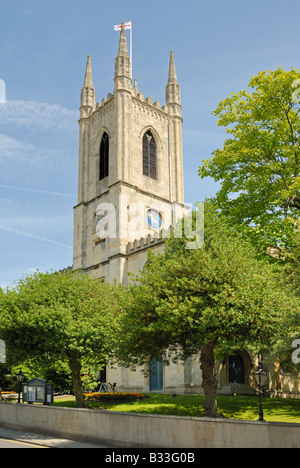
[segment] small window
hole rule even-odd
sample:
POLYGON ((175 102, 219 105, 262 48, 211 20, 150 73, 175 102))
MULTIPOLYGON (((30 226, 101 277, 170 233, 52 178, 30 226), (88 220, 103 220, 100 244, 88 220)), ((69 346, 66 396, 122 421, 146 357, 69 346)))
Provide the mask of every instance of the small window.
POLYGON ((107 133, 104 133, 104 134, 101 141, 100 150, 100 165, 99 180, 101 180, 109 176, 109 137, 107 133))
POLYGON ((157 179, 157 150, 155 140, 151 132, 147 131, 143 138, 143 173, 144 175, 153 179, 157 179))

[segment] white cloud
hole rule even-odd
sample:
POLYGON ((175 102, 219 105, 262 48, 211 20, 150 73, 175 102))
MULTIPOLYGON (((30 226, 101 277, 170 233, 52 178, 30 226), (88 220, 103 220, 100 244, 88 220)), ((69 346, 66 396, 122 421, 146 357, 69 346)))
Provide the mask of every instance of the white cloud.
POLYGON ((2 209, 10 210, 15 206, 15 202, 13 200, 5 198, 0 198, 0 214, 2 209))
POLYGON ((17 160, 24 159, 26 153, 31 152, 35 150, 34 146, 30 144, 26 144, 3 134, 0 134, 0 162, 2 163, 12 159, 17 160))
POLYGON ((7 173, 3 170, 11 170, 14 177, 21 171, 25 175, 33 166, 34 172, 39 168, 48 168, 54 164, 58 164, 60 160, 58 157, 58 151, 47 149, 39 148, 32 144, 15 139, 3 134, 0 134, 0 159, 1 177, 3 181, 8 180, 7 173))
POLYGON ((2 230, 19 235, 19 236, 31 238, 40 241, 53 244, 59 246, 70 249, 72 249, 72 246, 68 245, 65 244, 54 240, 30 233, 24 231, 19 229, 9 228, 10 227, 0 225, 0 230, 2 230))
POLYGON ((183 128, 183 135, 184 139, 189 139, 193 141, 196 141, 198 145, 199 144, 203 146, 218 146, 222 145, 224 141, 228 136, 226 132, 221 133, 208 131, 204 131, 195 129, 187 128, 183 128))
POLYGON ((4 134, 0 134, 0 182, 5 185, 22 185, 21 180, 29 177, 31 186, 36 179, 41 180, 43 176, 49 178, 50 175, 56 177, 63 173, 76 173, 77 160, 74 156, 73 152, 61 147, 53 148, 49 148, 45 143, 45 147, 23 141, 18 140, 4 134))
POLYGON ((49 238, 56 237, 58 233, 62 237, 69 232, 73 225, 73 214, 71 210, 67 215, 63 209, 59 214, 59 206, 57 206, 57 211, 55 211, 56 205, 55 203, 51 208, 49 204, 42 205, 41 207, 35 207, 30 203, 23 203, 20 199, 18 202, 4 198, 6 199, 0 199, 0 229, 10 231, 26 232, 35 236, 49 238))
MULTIPOLYGON (((11 190, 24 191, 33 193, 37 193, 62 197, 70 198, 74 199, 76 195, 70 194, 57 192, 42 190, 33 188, 25 187, 14 186, 8 185, 0 184, 0 188, 3 188, 11 190)), ((1 198, 0 200, 0 205, 1 203, 1 198)))
POLYGON ((55 104, 42 103, 33 101, 25 101, 19 100, 17 101, 8 101, 5 103, 0 103, 0 126, 15 126, 29 129, 50 130, 54 129, 63 131, 76 129, 78 118, 78 111, 74 110, 70 110, 55 104))
POLYGON ((73 214, 71 209, 67 214, 63 208, 60 212, 60 206, 55 203, 53 205, 47 204, 43 204, 40 206, 35 206, 28 202, 11 200, 7 198, 0 198, 0 230, 9 233, 14 233, 24 237, 31 237, 31 238, 67 247, 71 247, 68 243, 60 240, 65 238, 69 239, 72 232, 73 220, 73 214))

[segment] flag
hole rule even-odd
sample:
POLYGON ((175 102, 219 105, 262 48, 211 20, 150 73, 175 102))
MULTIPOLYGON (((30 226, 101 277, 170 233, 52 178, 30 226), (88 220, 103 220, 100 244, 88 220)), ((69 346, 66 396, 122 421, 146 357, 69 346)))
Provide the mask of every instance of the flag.
MULTIPOLYGON (((130 30, 132 25, 131 22, 132 21, 125 23, 125 30, 130 30)), ((123 25, 119 24, 121 25, 115 25, 114 28, 115 31, 121 31, 121 26, 123 25)))

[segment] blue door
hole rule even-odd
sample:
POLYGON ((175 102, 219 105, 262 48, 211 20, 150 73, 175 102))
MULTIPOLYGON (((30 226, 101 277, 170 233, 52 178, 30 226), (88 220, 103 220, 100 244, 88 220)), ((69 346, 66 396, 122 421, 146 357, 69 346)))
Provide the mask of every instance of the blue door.
POLYGON ((161 358, 157 359, 156 357, 152 357, 150 361, 150 390, 155 391, 162 391, 163 389, 163 363, 161 358))

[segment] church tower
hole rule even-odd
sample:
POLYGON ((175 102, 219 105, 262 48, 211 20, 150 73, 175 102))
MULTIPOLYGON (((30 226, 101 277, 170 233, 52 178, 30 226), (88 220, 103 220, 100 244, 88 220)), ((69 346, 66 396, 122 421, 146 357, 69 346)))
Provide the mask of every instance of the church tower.
POLYGON ((129 57, 124 23, 122 23, 118 51, 115 61, 114 92, 97 104, 93 82, 91 59, 88 55, 84 83, 81 92, 79 131, 79 157, 78 202, 74 209, 74 244, 73 269, 89 272, 95 277, 126 285, 128 272, 138 273, 144 266, 147 259, 147 249, 162 251, 165 237, 178 218, 183 217, 184 203, 181 105, 180 89, 177 79, 173 50, 170 55, 169 72, 166 88, 166 102, 164 106, 138 91, 137 80, 132 83, 131 70, 131 62, 129 57))

